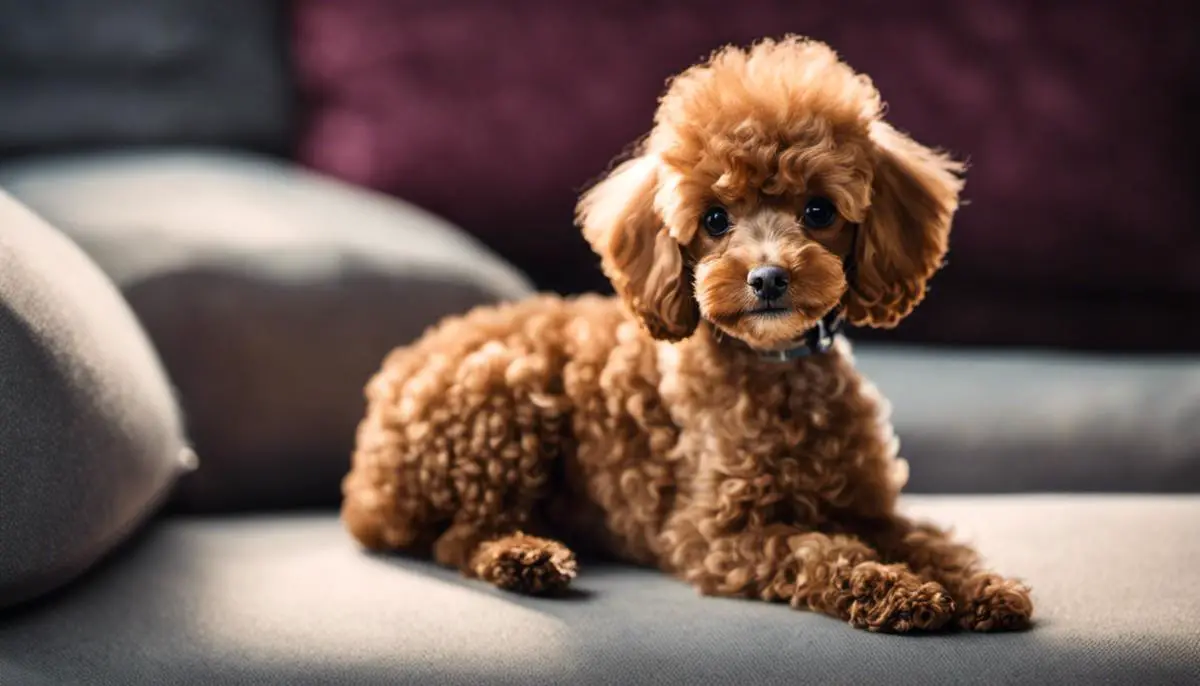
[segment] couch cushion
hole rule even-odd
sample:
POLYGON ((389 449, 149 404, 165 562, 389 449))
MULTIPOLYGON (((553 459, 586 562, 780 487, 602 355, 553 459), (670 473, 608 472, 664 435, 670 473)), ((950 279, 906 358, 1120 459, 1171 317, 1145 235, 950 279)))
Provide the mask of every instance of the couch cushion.
POLYGON ((222 144, 285 151, 293 133, 293 93, 283 40, 281 6, 279 0, 241 0, 229 3, 201 0, 53 0, 0 0, 0 121, 0 156, 81 146, 119 146, 135 144, 222 144))
POLYGON ((507 595, 422 562, 368 556, 355 547, 333 516, 168 521, 156 527, 129 556, 108 567, 102 577, 64 597, 0 622, 0 682, 25 683, 31 675, 54 682, 256 684, 714 684, 1037 683, 1184 684, 1200 677, 1200 497, 1008 497, 910 498, 905 505, 915 515, 957 525, 961 535, 976 542, 996 568, 1024 578, 1034 587, 1038 623, 1029 634, 891 637, 856 631, 836 620, 763 603, 702 598, 683 584, 650 571, 584 566, 573 600, 539 600, 507 595))
POLYGON ((547 0, 453 3, 297 0, 294 43, 299 86, 311 108, 300 138, 300 157, 317 168, 411 199, 467 227, 529 272, 542 287, 569 290, 607 288, 587 246, 570 227, 577 191, 647 129, 665 80, 721 45, 795 32, 828 41, 881 88, 894 124, 971 161, 965 204, 956 221, 950 262, 924 307, 888 338, 951 342, 1051 344, 1096 348, 1200 349, 1200 319, 1190 315, 1200 295, 1200 199, 1188 161, 1200 151, 1200 136, 1192 124, 1200 97, 1200 51, 1192 5, 1158 3, 1153 10, 1132 3, 911 0, 883 4, 873 0, 744 0, 733 13, 725 0, 566 2, 547 0))
POLYGON ((130 534, 157 506, 190 458, 183 441, 181 418, 159 360, 116 287, 71 242, 0 191, 0 607, 28 599, 73 579, 130 534))
POLYGON ((40 161, 0 168, 0 182, 71 235, 120 286, 154 341, 177 388, 202 467, 181 485, 180 505, 200 509, 332 505, 339 501, 338 483, 347 469, 356 424, 364 411, 362 387, 392 347, 409 341, 442 317, 487 302, 527 295, 525 278, 449 224, 403 203, 348 187, 284 165, 255 158, 181 152, 99 156, 40 161))
POLYGON ((889 400, 903 455, 911 463, 909 490, 916 492, 1018 492, 1039 491, 1200 492, 1200 356, 1110 356, 1031 352, 861 345, 854 349, 859 368, 889 400))

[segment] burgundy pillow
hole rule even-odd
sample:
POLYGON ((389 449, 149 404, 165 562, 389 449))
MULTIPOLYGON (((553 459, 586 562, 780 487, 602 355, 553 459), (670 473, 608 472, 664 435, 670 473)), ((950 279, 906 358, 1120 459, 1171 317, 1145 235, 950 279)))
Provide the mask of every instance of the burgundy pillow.
POLYGON ((303 162, 340 177, 405 197, 461 224, 528 271, 542 287, 570 291, 605 287, 595 261, 571 224, 576 192, 647 128, 665 79, 722 44, 796 32, 829 41, 856 68, 871 75, 890 104, 890 119, 922 141, 942 146, 971 161, 967 195, 952 244, 951 263, 936 281, 929 301, 893 336, 930 341, 1055 344, 1107 348, 1194 348, 1200 346, 1200 320, 1186 315, 1200 293, 1200 238, 1195 166, 1200 132, 1193 124, 1200 94, 1200 51, 1194 10, 1185 3, 1133 3, 919 0, 904 3, 753 0, 737 4, 712 1, 566 3, 557 0, 445 3, 381 0, 297 1, 294 52, 302 90, 311 106, 299 150, 303 162))

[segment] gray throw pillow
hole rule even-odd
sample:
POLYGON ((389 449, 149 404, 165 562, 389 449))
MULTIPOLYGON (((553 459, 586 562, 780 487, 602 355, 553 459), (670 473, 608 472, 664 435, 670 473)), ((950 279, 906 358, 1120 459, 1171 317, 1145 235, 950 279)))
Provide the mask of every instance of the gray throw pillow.
POLYGON ((0 193, 0 607, 25 601, 64 584, 86 570, 136 529, 155 509, 190 459, 179 413, 158 358, 118 290, 77 247, 7 195, 0 193))
POLYGON ((337 505, 339 485, 348 468, 355 429, 364 412, 363 386, 392 347, 410 341, 443 317, 485 303, 526 296, 530 289, 524 277, 457 228, 408 204, 265 159, 217 154, 159 152, 37 161, 0 167, 0 183, 75 239, 120 286, 160 352, 182 404, 201 467, 180 485, 178 506, 204 511, 337 505))

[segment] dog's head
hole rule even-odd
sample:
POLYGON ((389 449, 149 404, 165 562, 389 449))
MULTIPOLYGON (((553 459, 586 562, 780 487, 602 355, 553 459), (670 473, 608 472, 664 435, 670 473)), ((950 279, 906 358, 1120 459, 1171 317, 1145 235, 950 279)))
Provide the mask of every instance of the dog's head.
POLYGON ((891 328, 923 298, 927 281, 941 265, 962 182, 962 166, 939 152, 920 145, 882 120, 882 100, 868 78, 854 72, 822 43, 791 37, 778 41, 764 41, 747 50, 729 47, 673 79, 657 111, 654 128, 631 157, 583 195, 577 209, 578 221, 618 294, 654 337, 667 340, 687 338, 703 318, 730 335, 762 351, 784 348, 839 305, 851 324, 891 328))

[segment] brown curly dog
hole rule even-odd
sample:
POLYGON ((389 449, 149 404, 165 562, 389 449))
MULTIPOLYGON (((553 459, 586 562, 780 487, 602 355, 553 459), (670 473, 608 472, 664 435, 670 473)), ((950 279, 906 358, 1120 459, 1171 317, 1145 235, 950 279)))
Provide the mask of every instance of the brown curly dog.
POLYGON ((582 197, 578 220, 620 297, 541 298, 482 309, 440 323, 415 344, 392 352, 367 388, 368 407, 344 490, 343 521, 368 549, 419 551, 505 589, 534 594, 561 593, 577 573, 575 550, 594 549, 667 570, 707 594, 788 602, 876 631, 934 630, 951 623, 982 631, 1024 628, 1033 612, 1027 587, 983 568, 976 552, 935 527, 896 514, 896 500, 907 474, 880 396, 855 370, 839 324, 892 327, 916 306, 943 257, 962 182, 961 165, 909 138, 881 120, 882 103, 869 78, 856 74, 822 43, 791 37, 743 49, 727 48, 672 80, 656 114, 653 130, 628 158, 582 197))

